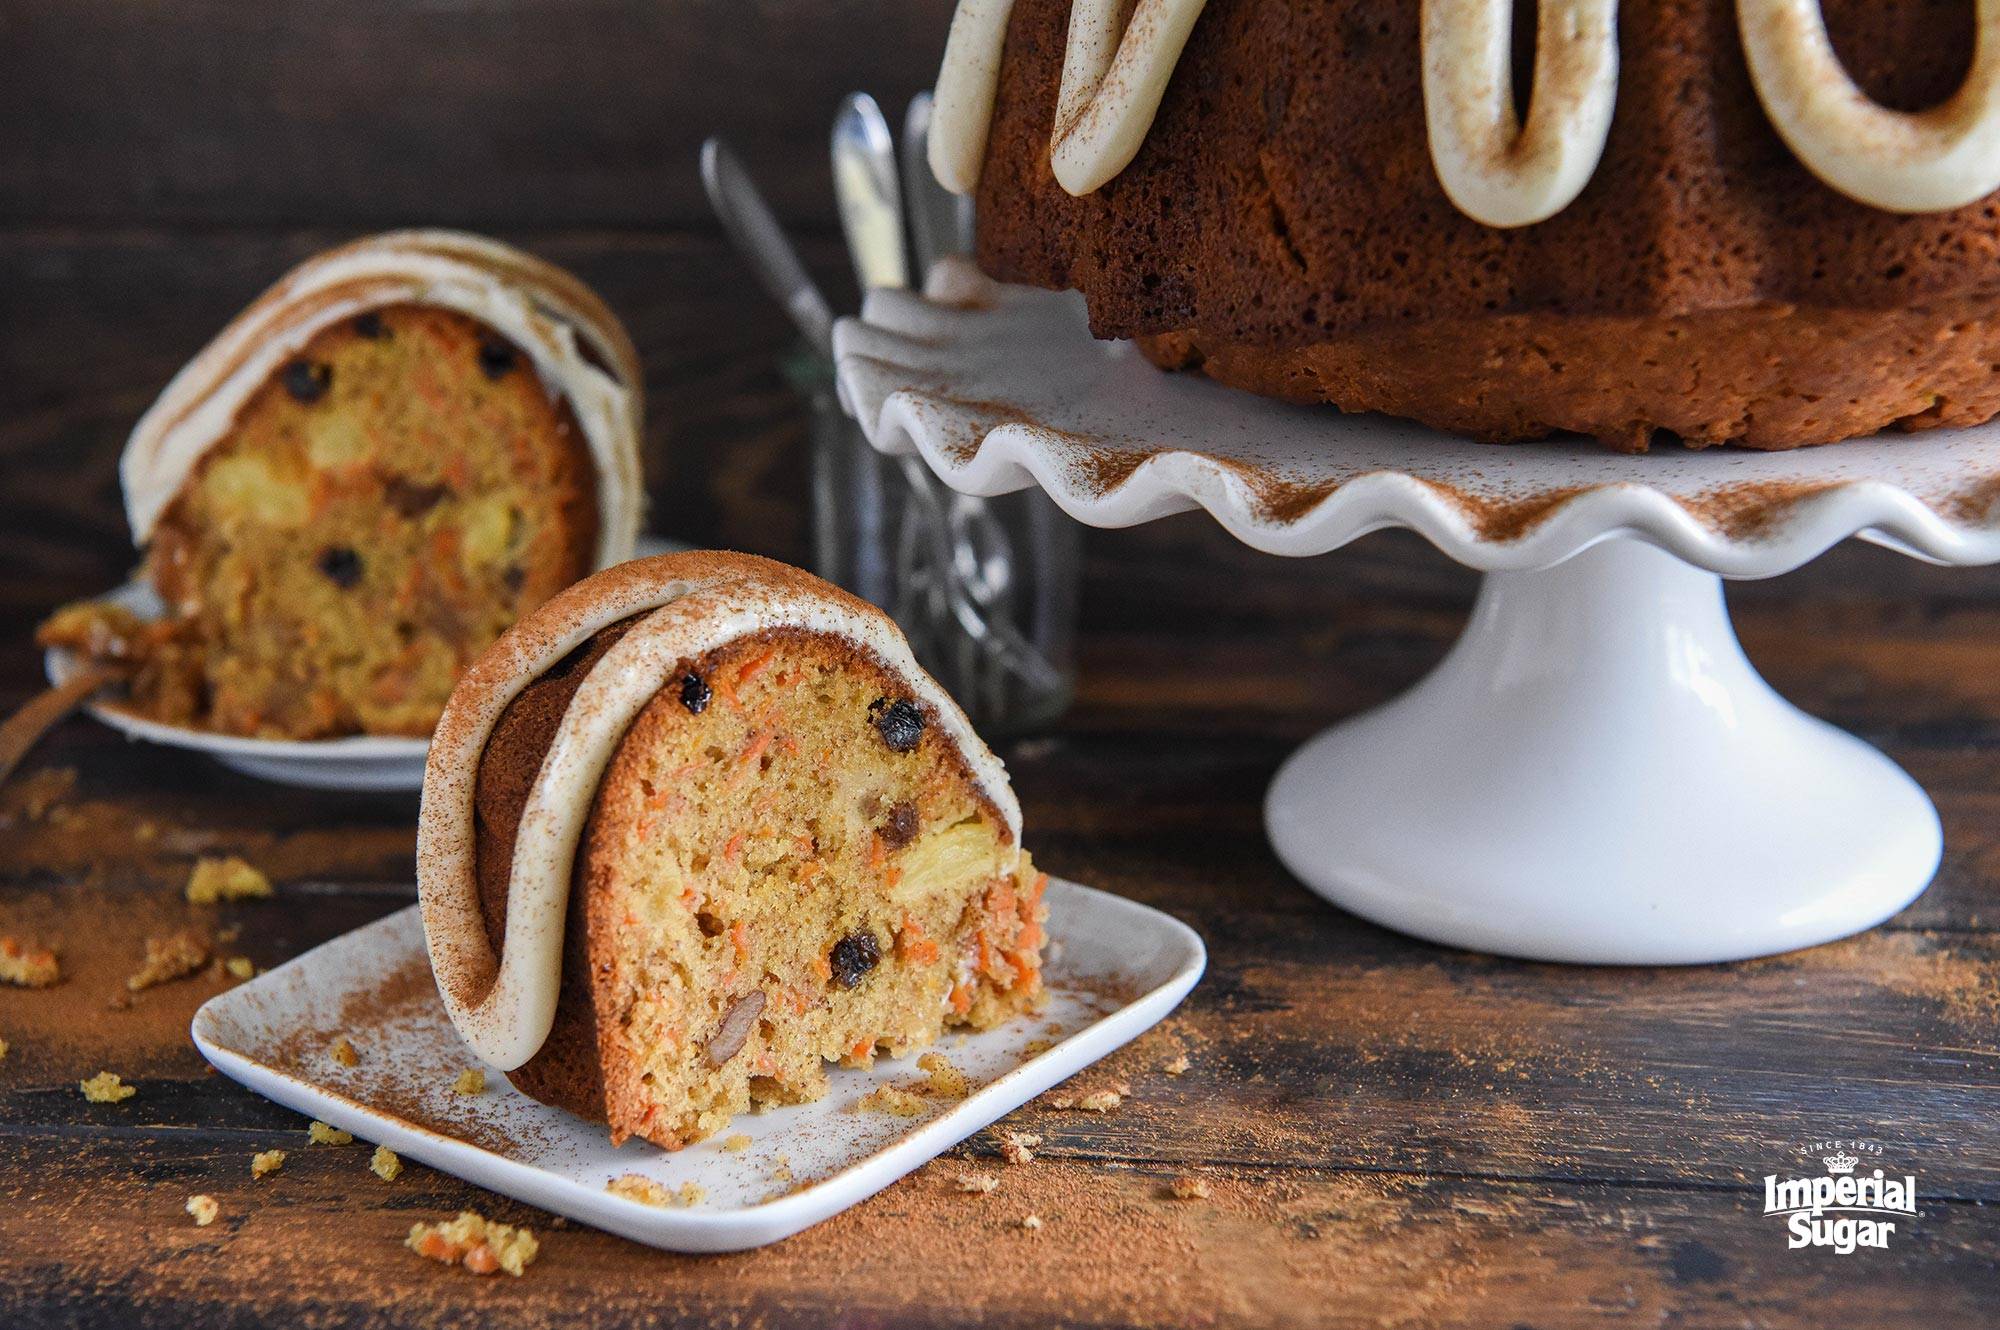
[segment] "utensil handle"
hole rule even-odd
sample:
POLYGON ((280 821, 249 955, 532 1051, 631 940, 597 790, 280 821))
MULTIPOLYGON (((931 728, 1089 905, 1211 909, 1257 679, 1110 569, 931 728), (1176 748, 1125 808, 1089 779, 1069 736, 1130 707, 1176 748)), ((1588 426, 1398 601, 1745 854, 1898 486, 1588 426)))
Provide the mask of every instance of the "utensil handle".
POLYGON ((121 677, 119 671, 103 667, 84 667, 63 682, 36 695, 0 723, 0 784, 7 780, 21 761, 47 731, 100 689, 121 677))

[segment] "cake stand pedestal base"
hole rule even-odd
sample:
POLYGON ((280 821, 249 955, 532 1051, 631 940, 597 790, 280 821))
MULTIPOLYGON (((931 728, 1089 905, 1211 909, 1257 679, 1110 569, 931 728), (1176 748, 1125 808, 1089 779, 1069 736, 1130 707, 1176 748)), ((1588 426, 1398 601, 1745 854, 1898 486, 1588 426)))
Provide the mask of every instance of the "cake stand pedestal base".
POLYGON ((1877 750, 1790 705, 1762 681, 1741 650, 1727 616, 1719 578, 1637 540, 1612 538, 1544 571, 1488 573, 1466 631, 1434 673, 1400 698, 1318 735, 1283 764, 1266 800, 1268 834, 1285 865, 1321 897, 1384 926, 1452 946, 1548 961, 1632 964, 1713 963, 1779 952, 1851 935, 1897 912, 1925 888, 1941 860, 1941 826, 1930 800, 1910 777, 1877 750))

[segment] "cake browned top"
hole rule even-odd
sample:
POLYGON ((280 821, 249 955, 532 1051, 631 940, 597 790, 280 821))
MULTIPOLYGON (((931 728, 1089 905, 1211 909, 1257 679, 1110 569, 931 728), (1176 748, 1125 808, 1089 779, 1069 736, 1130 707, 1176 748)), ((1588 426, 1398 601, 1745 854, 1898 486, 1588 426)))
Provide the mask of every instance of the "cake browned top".
MULTIPOLYGON (((1400 0, 1337 0, 1311 7, 1271 0, 1211 0, 1202 8, 1131 162, 1091 192, 1072 196, 1050 169, 1072 0, 1019 0, 1012 6, 977 190, 980 263, 1001 279, 1083 290, 1098 334, 1123 337, 1192 329, 1208 340, 1294 348, 1363 327, 1547 310, 1581 314, 1670 315, 1772 302, 1836 308, 1897 308, 2000 289, 2000 212, 1989 199, 1936 212, 1893 212, 1854 200, 1803 166, 1758 97, 1734 0, 1627 0, 1617 7, 1617 93, 1602 154, 1578 196, 1548 219, 1511 229, 1484 224, 1456 208, 1437 175, 1427 132, 1420 6, 1400 0)), ((1860 90, 1889 109, 1951 108, 1973 46, 1970 8, 1902 0, 1824 0, 1832 45, 1860 90)), ((1520 58, 1515 84, 1526 101, 1528 59, 1520 58)))
POLYGON ((916 663, 895 623, 882 611, 800 570, 746 554, 698 552, 636 560, 588 577, 524 617, 466 671, 432 739, 419 822, 418 877, 428 946, 444 1003, 460 1032, 482 1058, 506 1070, 521 1065, 540 1047, 554 1018, 567 898, 576 849, 603 771, 632 720, 663 685, 679 678, 678 666, 748 634, 797 628, 842 639, 897 677, 954 746, 981 795, 1019 846, 1019 810, 1000 762, 981 742, 956 704, 916 663), (511 855, 504 905, 478 889, 482 839, 476 799, 489 740, 517 697, 559 668, 567 672, 558 686, 541 689, 540 705, 517 710, 509 722, 533 731, 527 742, 508 743, 513 770, 486 772, 489 787, 526 784, 508 847, 511 855), (497 952, 489 928, 505 938, 497 952))

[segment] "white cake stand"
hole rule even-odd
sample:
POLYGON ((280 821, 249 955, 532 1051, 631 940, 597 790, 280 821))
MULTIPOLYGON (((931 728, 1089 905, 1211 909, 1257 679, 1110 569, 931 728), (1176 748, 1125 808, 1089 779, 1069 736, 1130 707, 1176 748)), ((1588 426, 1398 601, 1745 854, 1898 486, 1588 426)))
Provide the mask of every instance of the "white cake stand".
POLYGON ((1596 963, 1703 963, 1767 954, 1841 938, 1889 917, 1925 889, 1941 858, 1940 822, 1924 791, 1882 753, 1784 702, 1747 663, 1727 619, 1720 578, 1780 575, 1853 534, 1940 564, 2000 561, 2000 428, 1894 436, 1784 454, 1670 449, 1626 458, 1578 441, 1496 448, 1381 418, 1286 406, 1150 367, 1127 345, 1091 339, 1078 297, 996 286, 961 263, 934 271, 927 296, 878 290, 834 338, 842 395, 878 449, 919 453, 953 488, 984 497, 1038 484, 1068 513, 1091 526, 1122 527, 1200 505, 1247 545, 1278 555, 1320 555, 1379 527, 1408 526, 1485 577, 1469 626, 1444 663, 1406 695, 1318 735, 1285 761, 1267 797, 1267 827, 1278 857, 1320 896, 1381 924, 1445 944, 1536 959, 1596 963))

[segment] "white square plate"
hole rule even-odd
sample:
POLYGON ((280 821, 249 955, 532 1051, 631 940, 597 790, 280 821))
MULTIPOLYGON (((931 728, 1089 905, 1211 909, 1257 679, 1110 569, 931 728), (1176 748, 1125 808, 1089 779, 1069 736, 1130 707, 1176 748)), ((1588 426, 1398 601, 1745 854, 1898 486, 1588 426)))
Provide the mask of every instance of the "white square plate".
POLYGON ((1175 1007, 1203 973, 1206 948, 1193 930, 1155 909, 1054 878, 1048 887, 1047 1009, 985 1033, 945 1036, 937 1046, 974 1086, 963 1100, 929 1098, 916 1119, 853 1110, 854 1103, 878 1085, 925 1082, 913 1059, 879 1061, 871 1071, 833 1069, 830 1093, 817 1102, 741 1115, 727 1132, 675 1153, 635 1140, 613 1150, 605 1127, 533 1101, 493 1073, 483 1094, 465 1097, 452 1089, 459 1070, 479 1065, 448 1022, 432 983, 416 906, 333 940, 205 1003, 192 1021, 193 1042, 222 1073, 274 1101, 491 1190, 648 1245, 687 1252, 736 1251, 778 1241, 855 1204, 1150 1028, 1175 1007), (659 1208, 607 1193, 606 1182, 636 1172, 674 1191, 692 1181, 706 1198, 688 1207, 659 1208), (335 1063, 328 1048, 343 1033, 361 1055, 353 1068, 335 1063), (720 1141, 738 1132, 752 1138, 747 1148, 726 1152, 720 1141))

